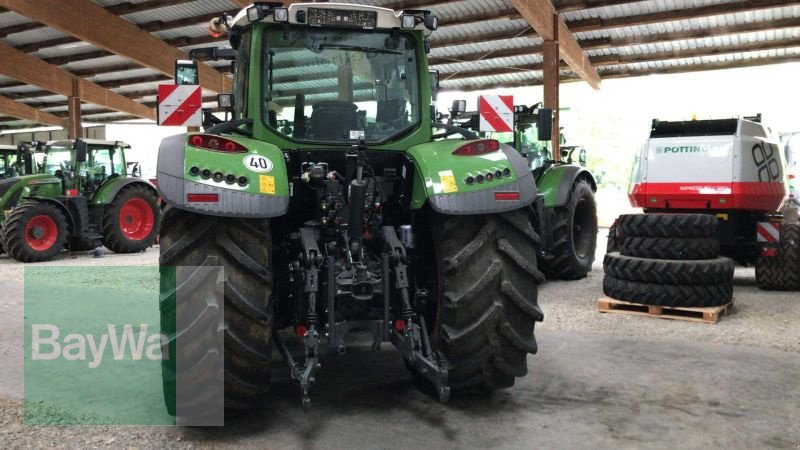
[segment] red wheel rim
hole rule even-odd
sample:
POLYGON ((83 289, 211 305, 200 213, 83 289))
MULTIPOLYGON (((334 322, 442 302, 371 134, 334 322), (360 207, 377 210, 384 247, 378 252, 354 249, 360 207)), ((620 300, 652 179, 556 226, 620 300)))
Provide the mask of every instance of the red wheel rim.
POLYGON ((123 234, 130 240, 137 241, 145 239, 150 233, 154 226, 154 214, 149 204, 144 200, 140 198, 134 198, 125 202, 120 210, 119 219, 120 228, 123 234))
POLYGON ((25 239, 29 247, 36 251, 45 251, 51 248, 57 240, 58 234, 58 229, 55 221, 48 215, 41 214, 31 218, 27 223, 25 227, 25 239))

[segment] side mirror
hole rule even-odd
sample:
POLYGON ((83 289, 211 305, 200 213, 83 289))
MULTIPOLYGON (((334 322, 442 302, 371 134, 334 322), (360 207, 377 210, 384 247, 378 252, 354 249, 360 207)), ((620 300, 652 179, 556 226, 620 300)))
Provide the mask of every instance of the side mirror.
POLYGON ((85 162, 87 158, 87 145, 85 141, 79 138, 75 143, 76 157, 76 162, 85 162))
POLYGON ((188 60, 176 60, 175 67, 175 84, 180 85, 199 85, 199 69, 196 61, 188 60))
POLYGON ((553 114, 553 110, 549 108, 540 108, 538 113, 537 128, 537 139, 540 141, 548 141, 552 140, 553 114))
POLYGON ((466 100, 454 100, 450 111, 452 116, 454 117, 465 112, 466 110, 466 100))
POLYGON ((440 79, 440 74, 439 70, 435 69, 431 69, 429 72, 429 81, 432 101, 436 101, 437 99, 439 87, 440 79))
POLYGON ((579 163, 582 167, 586 167, 587 161, 587 154, 586 150, 582 148, 579 153, 579 163))

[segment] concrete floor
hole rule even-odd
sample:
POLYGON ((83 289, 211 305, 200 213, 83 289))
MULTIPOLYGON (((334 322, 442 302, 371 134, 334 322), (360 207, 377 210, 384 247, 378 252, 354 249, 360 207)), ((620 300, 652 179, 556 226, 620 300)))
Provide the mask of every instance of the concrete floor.
MULTIPOLYGON (((689 448, 712 447, 739 448, 796 448, 800 447, 800 294, 759 292, 752 284, 752 270, 737 270, 737 312, 715 325, 680 322, 594 313, 594 302, 600 294, 601 263, 587 280, 569 283, 548 283, 540 289, 540 301, 547 316, 544 324, 537 329, 540 352, 528 358, 529 375, 519 380, 513 388, 487 396, 456 398, 445 406, 416 390, 398 354, 387 345, 382 353, 356 348, 343 357, 327 356, 312 395, 312 412, 304 414, 300 406, 299 389, 282 368, 276 372, 271 402, 267 409, 229 421, 223 429, 115 427, 50 428, 36 429, 20 427, 21 363, 22 287, 20 266, 2 257, 0 265, 0 447, 39 446, 57 443, 70 447, 96 446, 182 447, 355 448, 640 448, 689 448)), ((100 259, 85 257, 52 264, 156 264, 157 251, 134 256, 110 255, 100 259)))

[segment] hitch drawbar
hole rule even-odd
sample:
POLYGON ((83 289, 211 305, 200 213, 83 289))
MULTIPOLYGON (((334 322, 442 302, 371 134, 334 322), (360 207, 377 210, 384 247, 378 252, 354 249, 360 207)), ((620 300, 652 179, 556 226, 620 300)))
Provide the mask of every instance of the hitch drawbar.
POLYGON ((382 229, 385 247, 382 257, 381 285, 383 289, 383 316, 381 320, 335 321, 335 291, 336 268, 332 257, 322 258, 311 229, 301 229, 301 241, 304 248, 303 260, 305 280, 304 290, 308 328, 303 337, 305 350, 303 363, 296 361, 277 331, 273 333, 273 339, 278 350, 289 367, 292 378, 300 383, 303 409, 307 412, 310 408, 310 390, 316 379, 316 373, 321 367, 319 360, 319 348, 321 341, 341 355, 345 353, 344 337, 350 331, 356 329, 371 331, 373 336, 373 350, 378 350, 382 342, 391 342, 399 351, 407 363, 435 387, 440 401, 447 402, 450 396, 446 363, 432 350, 424 318, 417 315, 411 305, 405 247, 398 238, 394 228, 385 225, 382 229), (317 281, 319 271, 327 274, 327 322, 324 333, 320 333, 316 303, 319 287, 317 281), (391 301, 393 294, 402 301, 402 311, 392 315, 391 301), (404 327, 392 327, 392 317, 402 318, 404 327))

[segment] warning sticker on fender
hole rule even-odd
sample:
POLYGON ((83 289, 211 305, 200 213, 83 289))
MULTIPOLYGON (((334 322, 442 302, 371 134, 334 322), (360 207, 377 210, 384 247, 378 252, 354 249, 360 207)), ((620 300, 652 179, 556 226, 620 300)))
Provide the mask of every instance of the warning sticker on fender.
POLYGON ((275 194, 275 179, 273 176, 263 175, 259 175, 259 189, 261 193, 275 194))
POLYGON ((447 170, 445 171, 439 171, 439 177, 442 185, 443 193, 450 193, 457 192, 458 190, 457 184, 452 170, 447 170))

